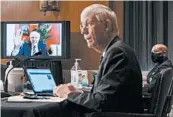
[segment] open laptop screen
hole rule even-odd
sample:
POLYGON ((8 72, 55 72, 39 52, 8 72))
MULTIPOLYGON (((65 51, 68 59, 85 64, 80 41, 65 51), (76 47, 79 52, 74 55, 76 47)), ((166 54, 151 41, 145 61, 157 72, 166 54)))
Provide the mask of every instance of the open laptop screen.
POLYGON ((32 86, 35 93, 44 92, 53 92, 53 88, 54 89, 56 85, 54 79, 50 70, 48 69, 26 69, 28 77, 30 81, 32 86))

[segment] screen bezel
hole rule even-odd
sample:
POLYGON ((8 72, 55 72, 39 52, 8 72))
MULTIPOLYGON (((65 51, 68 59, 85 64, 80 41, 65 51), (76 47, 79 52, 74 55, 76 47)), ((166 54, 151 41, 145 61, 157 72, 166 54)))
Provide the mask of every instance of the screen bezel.
POLYGON ((34 59, 44 59, 57 60, 66 59, 70 58, 70 21, 1 21, 1 58, 6 59, 23 59, 32 57, 34 59), (6 32, 7 24, 16 24, 14 23, 18 24, 37 23, 62 23, 62 46, 61 51, 62 49, 62 55, 60 56, 7 56, 6 53, 6 49, 2 49, 5 48, 6 48, 7 39, 5 38, 7 37, 6 32))

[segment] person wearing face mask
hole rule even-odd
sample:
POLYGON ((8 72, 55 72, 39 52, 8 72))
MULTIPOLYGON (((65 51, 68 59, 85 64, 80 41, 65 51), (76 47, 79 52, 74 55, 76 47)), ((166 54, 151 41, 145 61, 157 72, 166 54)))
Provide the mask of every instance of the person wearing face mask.
MULTIPOLYGON (((142 108, 142 77, 140 67, 135 54, 132 48, 127 45, 120 39, 119 34, 116 14, 112 10, 106 6, 99 4, 93 4, 84 9, 81 14, 81 22, 80 26, 81 34, 83 34, 86 41, 88 47, 93 49, 102 55, 99 68, 97 77, 95 79, 94 84, 90 92, 85 92, 76 88, 70 84, 63 84, 55 88, 54 95, 60 97, 65 98, 69 109, 65 108, 65 113, 70 115, 67 116, 73 116, 66 110, 74 110, 83 114, 87 112, 97 111, 130 112, 132 113, 141 112, 142 108)), ((63 108, 60 112, 62 113, 63 108)))
POLYGON ((156 78, 157 79, 160 72, 164 69, 171 67, 173 68, 172 62, 168 59, 168 50, 166 46, 162 44, 157 44, 153 46, 151 52, 151 60, 154 61, 152 62, 156 64, 154 68, 148 73, 147 78, 147 84, 144 85, 143 90, 143 94, 148 94, 149 96, 152 92, 152 90, 156 82, 156 78))
POLYGON ((24 42, 22 39, 22 34, 20 30, 19 29, 15 37, 14 38, 14 48, 11 54, 13 55, 11 56, 34 56, 36 53, 41 52, 41 55, 46 56, 50 55, 48 53, 48 51, 45 43, 41 42, 40 41, 40 33, 36 31, 35 30, 30 33, 30 41, 28 42, 24 42))

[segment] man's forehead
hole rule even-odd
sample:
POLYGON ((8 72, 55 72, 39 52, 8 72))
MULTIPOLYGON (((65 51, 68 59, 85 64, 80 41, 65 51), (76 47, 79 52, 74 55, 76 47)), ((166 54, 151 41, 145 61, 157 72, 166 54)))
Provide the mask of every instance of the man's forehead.
POLYGON ((87 22, 92 21, 96 21, 97 20, 95 16, 91 14, 90 15, 84 14, 85 15, 81 15, 81 23, 85 22, 89 21, 87 22))
POLYGON ((93 19, 89 16, 85 17, 81 17, 81 22, 88 22, 86 21, 93 19))
POLYGON ((30 36, 39 36, 39 33, 37 32, 31 32, 30 36))

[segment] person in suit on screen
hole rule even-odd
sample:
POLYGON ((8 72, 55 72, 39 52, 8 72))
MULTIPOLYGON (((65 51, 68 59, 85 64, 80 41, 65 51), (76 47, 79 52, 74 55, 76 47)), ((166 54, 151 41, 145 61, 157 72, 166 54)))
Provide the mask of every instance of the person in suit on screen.
POLYGON ((28 42, 24 42, 22 39, 22 34, 20 30, 18 30, 17 34, 14 39, 14 48, 11 54, 13 55, 11 56, 34 56, 36 53, 41 52, 42 57, 43 56, 47 56, 49 55, 48 52, 47 48, 45 43, 39 41, 40 39, 40 33, 36 31, 32 31, 30 34, 30 41, 28 42))
MULTIPOLYGON (((125 112, 129 112, 134 113, 142 111, 142 79, 141 70, 135 54, 132 48, 127 45, 120 39, 119 34, 116 14, 112 10, 106 6, 99 4, 94 4, 89 6, 82 11, 81 16, 81 22, 80 26, 81 34, 83 34, 89 48, 93 49, 97 52, 101 54, 101 59, 97 77, 96 78, 93 86, 90 92, 86 92, 78 89, 71 84, 63 84, 55 88, 54 93, 55 96, 58 96, 66 99, 66 104, 68 108, 69 107, 72 112, 77 111, 81 114, 94 111, 104 111, 125 112)), ((65 114, 71 114, 65 111, 68 109, 64 109, 65 114)), ((60 113, 63 113, 62 109, 60 113)), ((61 115, 66 116, 68 115, 61 115)))

